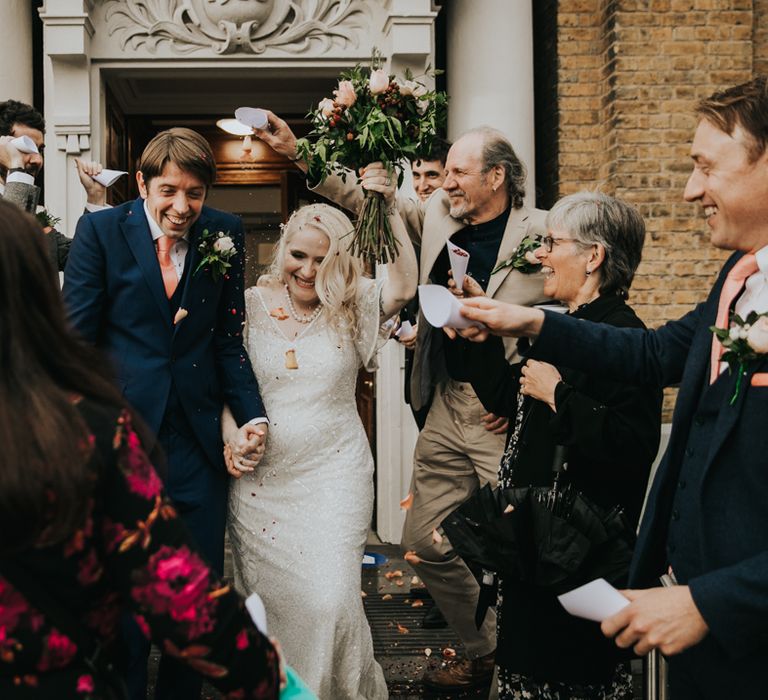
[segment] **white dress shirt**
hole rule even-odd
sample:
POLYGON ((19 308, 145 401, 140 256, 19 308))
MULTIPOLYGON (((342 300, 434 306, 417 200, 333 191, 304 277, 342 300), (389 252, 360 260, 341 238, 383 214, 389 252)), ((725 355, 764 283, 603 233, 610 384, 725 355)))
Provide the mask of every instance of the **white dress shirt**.
POLYGON ((768 245, 755 252, 756 261, 759 269, 746 280, 744 291, 738 299, 734 307, 734 312, 744 320, 751 311, 762 313, 768 311, 768 245))

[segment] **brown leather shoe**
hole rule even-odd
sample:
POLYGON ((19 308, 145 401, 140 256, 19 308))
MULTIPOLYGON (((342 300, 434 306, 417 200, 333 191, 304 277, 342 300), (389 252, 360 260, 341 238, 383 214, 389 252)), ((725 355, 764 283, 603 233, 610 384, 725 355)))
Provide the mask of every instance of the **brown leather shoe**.
POLYGON ((490 683, 494 669, 495 651, 484 656, 474 659, 465 658, 448 662, 441 666, 427 671, 423 678, 424 685, 429 688, 442 691, 456 691, 480 686, 490 683))

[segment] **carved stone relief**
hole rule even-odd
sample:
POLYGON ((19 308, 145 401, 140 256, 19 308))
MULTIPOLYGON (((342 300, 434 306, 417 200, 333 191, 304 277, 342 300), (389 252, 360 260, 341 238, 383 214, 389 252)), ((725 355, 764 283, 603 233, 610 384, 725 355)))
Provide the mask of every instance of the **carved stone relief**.
POLYGON ((122 50, 134 50, 142 46, 154 54, 160 42, 168 42, 174 52, 183 54, 212 49, 219 54, 246 53, 261 54, 271 47, 298 54, 313 48, 323 52, 335 47, 358 46, 361 34, 370 22, 370 2, 365 0, 107 0, 104 4, 108 33, 118 35, 122 50))

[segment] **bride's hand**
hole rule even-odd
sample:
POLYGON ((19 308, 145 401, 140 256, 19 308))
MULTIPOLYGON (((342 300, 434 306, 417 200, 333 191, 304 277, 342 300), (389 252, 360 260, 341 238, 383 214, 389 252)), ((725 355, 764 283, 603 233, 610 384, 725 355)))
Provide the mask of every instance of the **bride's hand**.
POLYGON ((251 472, 259 463, 264 453, 268 428, 268 423, 254 424, 246 423, 238 429, 235 435, 225 444, 225 462, 229 473, 237 479, 244 473, 251 472))

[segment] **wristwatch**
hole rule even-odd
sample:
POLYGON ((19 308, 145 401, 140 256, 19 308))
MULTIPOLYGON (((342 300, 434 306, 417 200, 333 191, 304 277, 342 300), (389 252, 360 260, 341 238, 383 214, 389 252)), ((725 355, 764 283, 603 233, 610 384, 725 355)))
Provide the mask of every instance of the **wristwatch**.
POLYGON ((13 168, 9 168, 7 172, 9 174, 19 172, 27 174, 25 168, 21 167, 15 167, 13 168))

